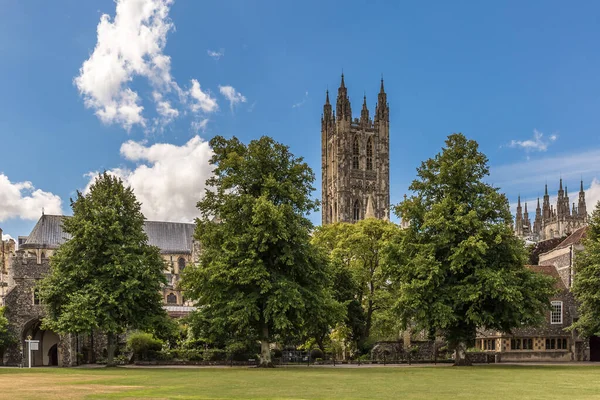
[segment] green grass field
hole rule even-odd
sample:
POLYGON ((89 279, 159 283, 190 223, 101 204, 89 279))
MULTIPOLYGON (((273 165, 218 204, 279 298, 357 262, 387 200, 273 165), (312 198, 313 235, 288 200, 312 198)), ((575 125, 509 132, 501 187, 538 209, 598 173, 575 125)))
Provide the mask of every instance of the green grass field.
POLYGON ((0 369, 0 398, 5 399, 185 399, 448 399, 545 399, 600 399, 600 367, 592 366, 479 366, 466 368, 446 367, 328 368, 302 367, 267 370, 244 368, 150 369, 115 368, 111 369, 0 369))

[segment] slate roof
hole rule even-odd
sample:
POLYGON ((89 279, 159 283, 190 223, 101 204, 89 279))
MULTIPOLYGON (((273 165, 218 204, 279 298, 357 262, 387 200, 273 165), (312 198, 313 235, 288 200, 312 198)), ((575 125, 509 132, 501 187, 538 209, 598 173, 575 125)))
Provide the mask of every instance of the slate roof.
POLYGON ((585 237, 587 230, 587 226, 580 228, 575 231, 560 243, 556 248, 557 249, 565 248, 575 244, 581 244, 582 239, 585 237))
MULTIPOLYGON (((157 246, 162 254, 191 254, 192 250, 193 236, 195 225, 190 223, 165 222, 157 221, 146 221, 143 228, 148 236, 150 246, 151 245, 157 246)), ((56 215, 42 215, 25 242, 21 247, 22 249, 33 248, 55 249, 66 241, 70 239, 70 235, 63 231, 62 220, 71 217, 56 215)))

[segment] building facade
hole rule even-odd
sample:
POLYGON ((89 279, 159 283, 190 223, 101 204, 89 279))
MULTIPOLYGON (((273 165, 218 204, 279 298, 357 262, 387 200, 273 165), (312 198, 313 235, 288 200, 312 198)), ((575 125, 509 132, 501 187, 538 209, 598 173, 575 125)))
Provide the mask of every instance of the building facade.
POLYGON ((554 238, 566 236, 587 225, 588 219, 583 181, 580 182, 580 190, 578 194, 577 207, 575 202, 570 204, 567 187, 563 188, 562 177, 560 180, 556 206, 550 204, 550 197, 548 193, 548 187, 546 183, 542 206, 540 206, 540 198, 537 199, 537 205, 534 218, 532 223, 529 215, 527 202, 523 210, 519 195, 516 213, 514 230, 516 235, 524 239, 535 241, 541 241, 554 238))
POLYGON ((335 112, 330 103, 328 91, 323 109, 321 134, 322 144, 322 224, 341 222, 354 222, 369 217, 381 219, 389 219, 390 205, 389 182, 389 108, 382 78, 374 118, 370 117, 365 95, 363 102, 360 118, 353 118, 343 73, 338 91, 335 112))
MULTIPOLYGON (((33 352, 32 364, 35 366, 48 365, 70 366, 78 364, 77 354, 84 355, 86 361, 94 360, 98 354, 102 354, 106 345, 104 335, 92 332, 85 335, 62 335, 43 329, 41 323, 44 316, 44 309, 37 296, 36 283, 50 271, 50 258, 60 245, 71 238, 63 229, 62 221, 69 217, 53 215, 43 215, 27 238, 23 238, 22 243, 9 259, 8 278, 10 283, 3 296, 3 303, 6 307, 6 315, 14 332, 19 340, 17 346, 8 350, 5 355, 6 363, 10 365, 26 364, 28 362, 25 350, 25 340, 29 337, 40 342, 39 351, 33 352)), ((195 308, 186 301, 178 285, 180 274, 190 262, 196 262, 200 249, 199 245, 193 238, 195 224, 167 222, 145 221, 144 228, 150 245, 158 247, 165 264, 165 273, 168 283, 162 289, 164 308, 171 317, 180 317, 187 314, 195 308)))

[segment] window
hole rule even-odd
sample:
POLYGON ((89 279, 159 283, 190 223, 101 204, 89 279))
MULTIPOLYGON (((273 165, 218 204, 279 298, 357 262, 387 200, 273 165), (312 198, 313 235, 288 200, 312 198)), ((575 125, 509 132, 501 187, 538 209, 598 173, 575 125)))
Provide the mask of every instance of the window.
POLYGON ((559 349, 566 350, 568 349, 568 345, 566 337, 561 339, 560 338, 556 340, 556 348, 559 349))
POLYGON ((520 350, 521 348, 521 339, 511 339, 511 350, 520 350))
POLYGON ((352 168, 355 169, 359 169, 359 142, 358 137, 355 137, 354 139, 352 153, 353 154, 352 161, 352 168))
POLYGON ((563 305, 562 301, 552 301, 551 304, 551 324, 562 324, 563 322, 563 318, 562 307, 563 305))
POLYGON ((496 340, 494 339, 483 339, 482 342, 482 350, 495 350, 495 346, 496 340))
POLYGON ((373 170, 373 150, 372 137, 370 137, 367 142, 366 153, 367 156, 366 161, 366 169, 370 171, 373 170))
POLYGON ((175 294, 171 293, 167 296, 167 304, 177 304, 177 296, 175 294))
POLYGON ((551 350, 556 349, 556 339, 552 338, 553 339, 546 339, 546 350, 551 350))
POLYGON ((353 221, 355 222, 360 220, 360 205, 358 200, 356 200, 353 207, 353 221))
POLYGON ((523 339, 522 342, 522 349, 525 350, 533 350, 533 341, 530 337, 529 339, 523 339))
POLYGON ((179 273, 181 274, 185 268, 186 266, 186 262, 184 258, 182 257, 178 259, 178 265, 179 273))

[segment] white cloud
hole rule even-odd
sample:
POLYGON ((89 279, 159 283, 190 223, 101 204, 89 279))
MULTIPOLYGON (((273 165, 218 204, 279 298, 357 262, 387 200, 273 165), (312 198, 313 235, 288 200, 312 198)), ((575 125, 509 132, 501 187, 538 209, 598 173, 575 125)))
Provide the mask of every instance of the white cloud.
POLYGON ((594 178, 590 186, 586 191, 586 204, 588 213, 592 213, 596 208, 596 206, 600 200, 600 181, 598 178, 594 178))
POLYGON ((28 181, 22 182, 11 182, 6 175, 0 173, 0 205, 0 222, 13 218, 19 218, 25 220, 37 220, 41 215, 42 209, 48 214, 62 214, 61 210, 62 202, 60 197, 52 193, 35 188, 32 183, 28 181))
POLYGON ((142 97, 130 86, 135 78, 145 78, 152 88, 153 98, 159 118, 154 121, 160 125, 168 124, 180 115, 178 107, 192 100, 190 107, 194 112, 211 112, 216 110, 216 101, 201 91, 197 80, 192 80, 192 88, 188 91, 183 91, 171 75, 171 58, 163 53, 167 40, 167 35, 175 27, 168 16, 173 0, 116 0, 116 9, 114 18, 105 13, 101 17, 97 29, 97 42, 94 51, 83 64, 74 82, 84 100, 85 106, 94 110, 104 124, 118 124, 129 131, 134 126, 147 127, 147 119, 142 97))
POLYGON ((222 57, 223 57, 225 53, 224 49, 220 49, 219 51, 214 51, 209 49, 207 52, 208 56, 216 60, 218 60, 222 57))
POLYGON ((239 103, 244 103, 247 101, 246 97, 241 94, 241 93, 236 91, 232 86, 219 86, 220 93, 230 102, 230 106, 233 111, 233 107, 239 103))
POLYGON ((2 241, 6 241, 13 240, 16 242, 16 241, 11 235, 7 234, 4 234, 3 232, 1 239, 2 241))
POLYGON ((558 135, 554 134, 550 135, 547 139, 544 138, 544 134, 535 129, 534 130, 533 139, 526 140, 522 141, 516 140, 512 140, 510 143, 510 147, 516 148, 515 147, 523 149, 527 152, 534 151, 539 151, 543 152, 546 151, 549 145, 554 142, 558 139, 558 135))
MULTIPOLYGON (((126 185, 130 185, 133 189, 137 198, 142 204, 142 211, 149 220, 191 221, 199 214, 195 204, 204 196, 205 182, 212 174, 212 166, 208 163, 213 153, 206 141, 202 140, 199 136, 195 136, 185 144, 181 146, 163 143, 147 146, 140 142, 128 141, 121 146, 120 154, 127 160, 138 164, 134 169, 118 168, 106 172, 120 177, 126 185)), ((89 173, 90 181, 85 189, 86 193, 98 173, 89 173)))
POLYGON ((201 110, 206 113, 210 113, 216 111, 218 107, 216 100, 210 96, 210 93, 202 91, 199 83, 196 79, 192 79, 192 85, 189 91, 189 95, 193 100, 190 107, 194 112, 201 110))
POLYGON ((297 108, 303 106, 306 102, 308 98, 308 91, 306 91, 305 94, 304 98, 300 101, 292 105, 292 108, 297 108))
POLYGON ((209 121, 209 119, 203 119, 199 121, 194 121, 191 123, 191 127, 193 131, 197 133, 200 132, 204 132, 209 121))

